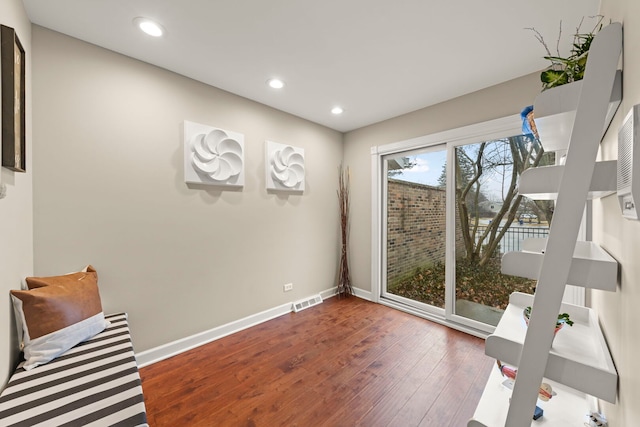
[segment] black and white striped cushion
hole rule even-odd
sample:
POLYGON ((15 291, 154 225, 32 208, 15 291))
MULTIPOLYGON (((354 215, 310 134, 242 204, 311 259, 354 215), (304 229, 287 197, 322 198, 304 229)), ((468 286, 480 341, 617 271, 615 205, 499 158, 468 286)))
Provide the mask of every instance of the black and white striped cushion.
POLYGON ((19 365, 0 397, 0 426, 146 426, 147 422, 141 384, 130 335, 126 313, 105 316, 111 325, 94 337, 74 347, 52 361, 27 372, 19 365))

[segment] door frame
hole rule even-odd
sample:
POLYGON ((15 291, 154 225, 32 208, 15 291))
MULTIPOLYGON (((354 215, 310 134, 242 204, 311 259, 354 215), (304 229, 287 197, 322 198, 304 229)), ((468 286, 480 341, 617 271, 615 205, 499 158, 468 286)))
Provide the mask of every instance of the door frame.
MULTIPOLYGON (((516 135, 522 132, 522 122, 519 114, 505 117, 383 145, 371 147, 371 262, 372 296, 373 301, 399 309, 483 338, 494 331, 495 327, 454 314, 455 294, 455 253, 451 250, 446 250, 446 290, 444 315, 436 310, 420 310, 418 304, 403 303, 400 298, 389 299, 383 296, 386 268, 385 250, 386 236, 385 220, 386 216, 385 196, 386 180, 386 166, 384 160, 387 156, 440 145, 447 148, 447 165, 453 165, 454 147, 469 144, 516 135)), ((446 195, 446 212, 447 224, 455 224, 455 186, 447 184, 446 195)), ((575 304, 584 304, 584 289, 571 289, 566 295, 569 301, 575 304)), ((455 231, 454 227, 447 226, 446 237, 448 249, 454 247, 455 231)), ((451 167, 447 167, 447 182, 454 183, 454 173, 451 167)))
MULTIPOLYGON (((427 315, 432 315, 438 317, 446 317, 446 307, 444 308, 434 306, 394 294, 386 290, 387 275, 385 273, 385 268, 388 264, 386 245, 388 237, 388 227, 383 226, 388 222, 388 211, 387 207, 388 195, 388 171, 386 159, 393 157, 396 153, 386 154, 381 156, 382 167, 381 196, 381 248, 380 246, 382 264, 381 265, 380 290, 379 295, 381 301, 387 301, 411 307, 409 308, 423 312, 427 315)), ((413 150, 405 150, 401 152, 402 157, 437 151, 444 151, 447 156, 446 162, 449 163, 447 144, 433 144, 413 150)), ((449 222, 448 213, 449 197, 447 189, 446 195, 445 223, 449 222)), ((448 263, 449 254, 445 251, 445 264, 448 263)), ((448 247, 448 242, 445 242, 445 249, 448 247)), ((447 229, 445 240, 448 240, 447 229)), ((445 292, 445 300, 448 298, 445 292)), ((446 270, 444 274, 449 274, 446 270)))

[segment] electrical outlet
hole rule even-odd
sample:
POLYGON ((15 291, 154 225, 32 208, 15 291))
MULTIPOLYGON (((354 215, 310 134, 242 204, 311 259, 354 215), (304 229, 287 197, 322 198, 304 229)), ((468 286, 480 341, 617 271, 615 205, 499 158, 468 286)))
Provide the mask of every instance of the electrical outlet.
POLYGON ((288 283, 283 286, 283 291, 285 292, 292 291, 293 287, 293 285, 292 283, 288 283))

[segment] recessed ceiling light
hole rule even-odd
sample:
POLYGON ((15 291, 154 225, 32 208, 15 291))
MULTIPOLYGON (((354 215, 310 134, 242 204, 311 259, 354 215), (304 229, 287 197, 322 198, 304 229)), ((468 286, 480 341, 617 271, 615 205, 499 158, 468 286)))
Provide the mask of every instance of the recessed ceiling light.
POLYGON ((267 84, 272 88, 276 89, 280 89, 284 87, 284 82, 281 80, 276 78, 272 78, 267 81, 267 84))
POLYGON ((147 34, 154 37, 161 37, 164 33, 163 27, 159 24, 147 18, 138 17, 134 19, 134 24, 147 34))
POLYGON ((343 108, 339 106, 336 106, 331 109, 331 113, 335 115, 339 115, 343 113, 344 112, 343 108))

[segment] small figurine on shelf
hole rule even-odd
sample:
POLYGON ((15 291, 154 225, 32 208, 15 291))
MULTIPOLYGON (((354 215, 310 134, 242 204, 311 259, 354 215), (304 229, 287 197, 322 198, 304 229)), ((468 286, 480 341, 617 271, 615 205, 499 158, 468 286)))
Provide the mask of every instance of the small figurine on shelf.
MULTIPOLYGON (((517 369, 510 367, 506 365, 502 364, 500 360, 496 360, 498 368, 503 376, 507 377, 509 381, 509 385, 505 385, 509 388, 512 388, 512 382, 515 381, 517 374, 517 369)), ((539 390, 538 398, 544 402, 548 401, 557 394, 553 391, 551 386, 547 383, 542 383, 539 390)), ((536 405, 533 416, 533 420, 537 420, 543 416, 544 411, 540 407, 536 405)))
MULTIPOLYGON (((547 383, 542 383, 539 389, 539 396, 538 396, 541 401, 548 401, 557 394, 553 391, 551 386, 547 383)), ((500 360, 497 360, 497 365, 502 375, 508 378, 513 381, 515 381, 517 373, 517 369, 510 367, 506 365, 502 364, 500 360)))
POLYGON ((539 135, 535 124, 534 117, 534 107, 535 106, 531 105, 524 108, 523 109, 520 114, 522 122, 522 133, 525 135, 530 135, 535 138, 539 140, 539 135))

